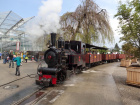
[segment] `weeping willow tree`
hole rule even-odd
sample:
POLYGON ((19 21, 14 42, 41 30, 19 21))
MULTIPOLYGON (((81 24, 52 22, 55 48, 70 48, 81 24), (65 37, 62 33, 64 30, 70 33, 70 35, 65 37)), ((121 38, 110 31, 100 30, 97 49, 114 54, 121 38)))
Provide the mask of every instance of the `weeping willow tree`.
POLYGON ((64 14, 61 18, 60 22, 62 29, 64 32, 64 37, 65 39, 74 40, 82 40, 83 42, 91 44, 93 41, 96 42, 100 42, 105 43, 106 40, 111 42, 114 37, 113 34, 113 32, 110 26, 107 13, 105 9, 101 9, 98 5, 91 0, 84 0, 77 8, 75 11, 76 12, 68 12, 64 14))

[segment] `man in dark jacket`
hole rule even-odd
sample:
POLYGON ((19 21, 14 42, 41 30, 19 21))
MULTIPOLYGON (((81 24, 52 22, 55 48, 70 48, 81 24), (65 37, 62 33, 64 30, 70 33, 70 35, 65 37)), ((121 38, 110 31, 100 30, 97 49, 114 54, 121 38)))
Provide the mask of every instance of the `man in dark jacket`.
POLYGON ((12 51, 9 55, 9 69, 11 66, 11 62, 12 64, 12 68, 14 68, 14 63, 13 58, 13 54, 12 51))

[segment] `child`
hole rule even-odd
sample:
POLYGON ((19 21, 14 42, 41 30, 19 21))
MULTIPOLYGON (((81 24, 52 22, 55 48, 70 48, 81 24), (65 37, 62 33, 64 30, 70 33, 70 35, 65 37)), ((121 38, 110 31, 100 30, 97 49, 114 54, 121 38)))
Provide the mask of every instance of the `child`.
POLYGON ((25 58, 26 62, 27 63, 28 58, 27 54, 25 58))
POLYGON ((18 56, 13 60, 16 62, 17 68, 16 66, 16 71, 15 75, 18 76, 20 76, 20 70, 19 69, 21 64, 21 60, 20 53, 18 53, 18 56))

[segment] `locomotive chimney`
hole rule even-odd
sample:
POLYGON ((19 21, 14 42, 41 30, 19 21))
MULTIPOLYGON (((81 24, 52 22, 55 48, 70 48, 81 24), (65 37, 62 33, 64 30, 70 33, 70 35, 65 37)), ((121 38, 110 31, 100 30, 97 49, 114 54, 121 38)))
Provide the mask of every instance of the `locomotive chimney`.
POLYGON ((56 37, 56 33, 51 33, 51 39, 52 47, 55 47, 56 37))

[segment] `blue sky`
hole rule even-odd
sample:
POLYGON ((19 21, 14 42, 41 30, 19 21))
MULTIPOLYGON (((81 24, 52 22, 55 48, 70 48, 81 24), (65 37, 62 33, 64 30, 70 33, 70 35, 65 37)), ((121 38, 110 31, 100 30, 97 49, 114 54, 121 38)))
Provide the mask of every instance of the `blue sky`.
MULTIPOLYGON (((16 13, 20 16, 24 18, 35 16, 37 15, 39 7, 43 4, 42 3, 41 1, 43 0, 0 0, 0 12, 9 11, 11 10, 16 13)), ((68 11, 74 11, 76 7, 80 4, 80 0, 63 0, 62 11, 60 14, 61 15, 68 11)))
MULTIPOLYGON (((0 10, 1 12, 5 11, 9 11, 11 10, 16 13, 20 15, 20 16, 24 18, 34 16, 36 16, 38 12, 39 7, 42 5, 41 0, 0 0, 0 10)), ((68 11, 74 11, 76 7, 80 4, 81 0, 63 0, 62 10, 61 15, 64 13, 68 11)), ((113 9, 117 6, 113 4, 116 4, 114 3, 113 2, 113 0, 105 1, 107 0, 95 0, 95 1, 99 6, 105 8, 103 7, 108 7, 113 9), (112 1, 112 2, 108 2, 111 1, 112 1)))
MULTIPOLYGON (((35 16, 37 16, 39 8, 42 4, 41 0, 0 0, 0 12, 9 11, 11 10, 16 13, 20 16, 24 18, 35 16)), ((110 22, 112 27, 114 31, 115 41, 115 43, 119 43, 119 38, 120 36, 118 35, 119 33, 115 31, 117 28, 118 23, 117 19, 114 19, 113 17, 117 11, 118 0, 94 0, 95 3, 99 5, 99 7, 100 7, 107 10, 108 14, 110 18, 110 22)), ((63 0, 62 10, 60 14, 61 15, 67 12, 68 11, 74 11, 79 4, 80 4, 82 0, 63 0)), ((112 47, 115 45, 113 44, 111 47, 112 47)), ((122 0, 120 1, 124 1, 126 0, 122 0)), ((121 44, 122 43, 118 44, 121 45, 121 44)))

